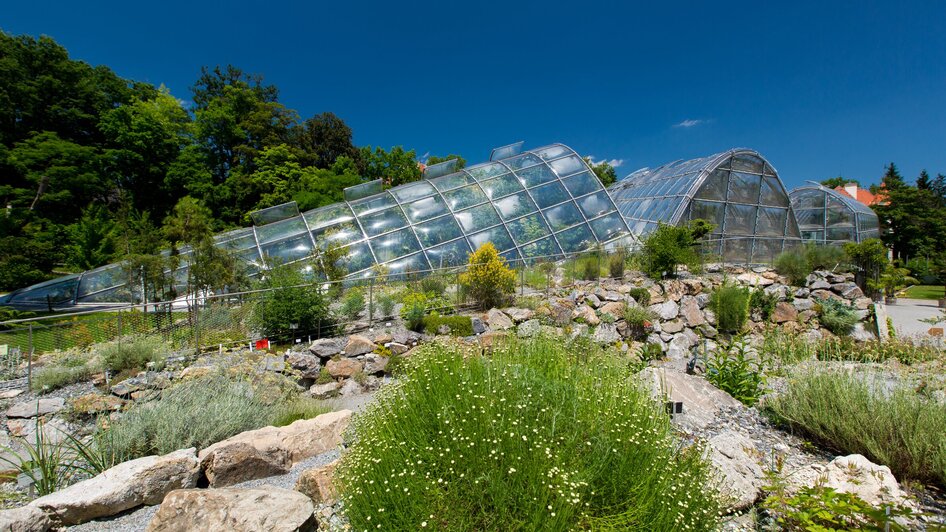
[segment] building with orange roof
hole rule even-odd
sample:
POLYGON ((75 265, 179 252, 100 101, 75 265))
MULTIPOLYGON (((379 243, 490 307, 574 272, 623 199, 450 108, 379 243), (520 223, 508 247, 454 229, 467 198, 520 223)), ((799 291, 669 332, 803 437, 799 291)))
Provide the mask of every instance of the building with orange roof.
MULTIPOLYGON (((860 188, 857 183, 852 182, 844 185, 835 187, 834 190, 845 196, 855 200, 865 205, 870 206, 881 204, 885 204, 887 199, 882 190, 875 194, 866 189, 860 188)), ((880 189, 884 188, 883 183, 880 189)))

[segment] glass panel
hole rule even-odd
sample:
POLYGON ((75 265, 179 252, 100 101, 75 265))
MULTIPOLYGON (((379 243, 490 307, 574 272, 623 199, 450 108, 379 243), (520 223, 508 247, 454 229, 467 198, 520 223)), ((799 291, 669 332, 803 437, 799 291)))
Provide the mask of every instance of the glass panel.
POLYGON ((827 230, 827 239, 830 241, 854 241, 854 231, 853 227, 829 227, 827 230))
POLYGON ((523 183, 527 187, 532 187, 552 181, 557 181, 556 175, 544 164, 520 170, 516 172, 520 177, 523 183))
POLYGON ((730 193, 728 198, 730 202, 736 202, 758 204, 761 182, 761 177, 732 171, 731 176, 730 193))
POLYGON ((561 157, 565 155, 573 153, 573 152, 564 146, 560 145, 555 145, 537 149, 532 151, 542 158, 547 161, 553 159, 561 157))
POLYGON ((365 231, 369 237, 374 236, 404 227, 409 224, 400 207, 394 207, 388 209, 360 217, 360 221, 365 231))
POLYGON ((525 192, 502 198, 494 203, 496 209, 505 221, 507 220, 518 217, 536 210, 535 205, 525 192))
POLYGON ((312 246, 308 233, 293 238, 264 245, 261 245, 262 252, 266 256, 277 259, 283 263, 287 263, 304 258, 311 254, 312 246))
POLYGON ((562 180, 565 186, 571 193, 575 197, 582 196, 598 190, 602 188, 599 180, 588 172, 584 172, 562 180))
POLYGON ((842 202, 838 201, 833 198, 828 198, 828 205, 826 208, 827 227, 842 225, 848 226, 853 224, 854 220, 854 216, 842 202))
POLYGON ((823 209, 825 206, 825 193, 820 190, 814 190, 809 189, 792 193, 792 204, 797 208, 819 208, 823 209))
POLYGON ((549 259, 561 256, 561 250, 552 236, 546 238, 526 245, 521 248, 523 257, 526 258, 544 258, 549 259))
POLYGON ((299 215, 299 210, 295 201, 286 203, 266 208, 250 213, 250 217, 255 225, 260 226, 264 225, 299 215))
POLYGON ((228 241, 216 244, 219 248, 235 251, 247 249, 256 247, 256 239, 252 232, 250 234, 229 240, 228 241))
POLYGON ((124 283, 125 279, 120 266, 107 266, 100 269, 85 273, 81 280, 80 295, 84 295, 99 291, 104 289, 113 287, 124 283))
POLYGON ((523 189, 517 178, 510 174, 505 174, 497 178, 480 183, 487 196, 491 199, 499 198, 523 189))
POLYGON ((474 250, 478 248, 487 242, 492 242, 497 250, 503 251, 514 247, 513 241, 506 230, 503 226, 497 226, 482 232, 474 234, 469 237, 470 242, 474 250))
POLYGON ((465 168, 466 172, 478 181, 486 180, 504 173, 508 172, 508 169, 503 165, 499 163, 487 163, 465 168))
POLYGON ((760 158, 753 155, 744 154, 733 157, 732 162, 732 169, 735 170, 761 174, 763 173, 763 162, 760 158))
POLYGON ((35 286, 15 295, 11 298, 11 302, 24 302, 45 303, 48 301, 52 303, 59 303, 73 300, 76 295, 76 291, 79 279, 75 276, 64 280, 56 280, 35 286))
POLYGON ((863 231, 868 230, 875 230, 879 228, 877 215, 871 214, 867 214, 866 213, 858 215, 859 225, 859 230, 863 231))
POLYGON ((545 216, 554 231, 557 231, 584 221, 582 216, 578 209, 572 202, 565 203, 544 211, 545 216))
POLYGON ((308 211, 302 215, 311 230, 330 225, 334 225, 343 222, 352 220, 353 218, 351 211, 346 204, 342 203, 327 206, 308 211))
POLYGON ((345 188, 343 191, 344 199, 350 202, 376 194, 383 192, 383 184, 381 179, 374 179, 376 180, 345 188))
POLYGON ((614 210, 614 208, 606 192, 602 191, 579 199, 577 201, 585 215, 590 219, 614 210))
POLYGON ((443 193, 443 196, 452 210, 455 211, 461 210, 474 205, 485 203, 488 199, 479 186, 473 185, 443 193))
POLYGON ((475 181, 463 171, 440 177, 430 180, 430 181, 435 187, 441 191, 444 191, 473 183, 475 181))
POLYGON ((589 222, 592 229, 600 242, 608 241, 621 235, 627 233, 623 220, 617 213, 613 213, 589 222))
POLYGON ((569 194, 559 182, 553 182, 530 190, 531 195, 540 208, 544 208, 561 203, 570 199, 569 194))
POLYGON ((261 268, 263 264, 257 248, 253 248, 241 251, 234 254, 235 258, 239 261, 244 264, 247 269, 249 274, 257 273, 261 268))
POLYGON ((434 188, 428 183, 424 181, 419 181, 390 189, 390 193, 401 203, 406 203, 417 199, 435 194, 434 188))
POLYGON ((775 257, 781 252, 783 239, 756 239, 752 260, 755 263, 769 263, 773 262, 775 257))
POLYGON ((379 262, 387 262, 421 250, 420 246, 411 229, 408 228, 371 239, 370 243, 375 255, 379 262))
POLYGON ((779 236, 784 235, 787 213, 787 209, 771 208, 760 207, 758 215, 758 220, 756 224, 756 234, 766 236, 779 236))
POLYGON ((542 163, 542 159, 531 153, 526 153, 515 157, 507 159, 503 161, 506 165, 513 169, 519 169, 537 165, 542 163))
POLYGON ((422 253, 418 253, 418 254, 407 257, 390 263, 386 265, 390 274, 396 274, 427 271, 430 267, 425 257, 422 253))
POLYGON ((306 232, 306 225, 300 217, 290 219, 261 226, 256 228, 257 236, 261 245, 291 236, 306 232))
POLYGON ((439 268, 462 265, 467 263, 471 252, 469 245, 465 239, 460 239, 431 248, 426 251, 428 257, 431 263, 431 268, 439 268))
POLYGON ((571 228, 557 234, 556 236, 565 253, 576 253, 587 249, 594 246, 596 242, 594 235, 586 224, 571 228))
POLYGON ((386 193, 385 194, 352 202, 350 204, 356 215, 360 216, 395 206, 396 202, 392 196, 386 193))
POLYGON ((725 221, 725 226, 724 230, 726 235, 751 235, 753 231, 753 227, 755 220, 757 207, 744 205, 732 204, 728 204, 725 221))
POLYGON ((697 201, 692 201, 690 208, 690 220, 703 219, 715 224, 718 230, 722 227, 725 203, 697 201))
POLYGON ((340 258, 336 263, 337 266, 344 268, 347 272, 351 273, 363 270, 369 268, 375 263, 369 246, 367 242, 361 242, 345 248, 345 255, 340 258))
POLYGON ((505 260, 507 265, 511 268, 518 268, 522 264, 522 260, 516 248, 512 248, 508 250, 500 253, 501 258, 505 260))
POLYGON ((725 261, 740 263, 746 263, 749 259, 749 246, 752 239, 740 238, 728 239, 723 242, 724 250, 723 257, 725 261))
POLYGON ((415 231, 423 246, 428 247, 434 246, 443 242, 463 236, 459 226, 454 218, 450 216, 446 216, 415 226, 415 231))
POLYGON ((502 222, 491 204, 484 204, 455 214, 455 216, 465 233, 471 233, 502 222))
POLYGON ((765 163, 764 166, 764 170, 767 175, 777 175, 774 169, 767 163, 765 163))
POLYGON ((696 198, 718 200, 723 201, 726 199, 726 195, 728 184, 728 171, 717 169, 708 176, 695 195, 696 198))
POLYGON ((573 155, 548 162, 551 167, 561 178, 575 173, 584 170, 585 166, 583 162, 579 157, 573 155))
POLYGON ((342 246, 363 239, 364 235, 355 222, 348 222, 328 227, 324 227, 313 231, 312 234, 315 241, 320 248, 326 249, 329 244, 339 245, 342 246))
POLYGON ((550 233, 548 226, 539 213, 536 213, 508 222, 508 228, 515 241, 520 245, 537 239, 547 235, 550 233))
POLYGON ((804 210, 796 211, 796 217, 799 225, 807 229, 814 228, 824 228, 824 209, 806 209, 804 210))
POLYGON ((126 302, 130 301, 131 295, 123 285, 109 290, 81 298, 80 302, 91 303, 122 302, 126 302))
POLYGON ((777 178, 766 176, 763 180, 762 184, 761 203, 766 205, 781 206, 787 206, 789 202, 785 192, 779 184, 777 178))
POLYGON ((433 197, 425 198, 403 206, 410 220, 415 223, 432 218, 436 216, 448 213, 447 207, 443 200, 438 195, 433 197))

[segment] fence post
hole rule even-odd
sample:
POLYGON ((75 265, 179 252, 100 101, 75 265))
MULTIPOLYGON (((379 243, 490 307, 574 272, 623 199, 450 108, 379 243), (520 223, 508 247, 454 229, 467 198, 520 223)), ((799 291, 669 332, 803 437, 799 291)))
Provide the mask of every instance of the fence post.
POLYGON ((28 345, 28 376, 28 390, 32 388, 32 362, 34 346, 33 343, 33 324, 29 322, 28 345))
POLYGON ((199 354, 200 345, 200 341, 199 310, 199 302, 197 297, 195 293, 194 304, 194 326, 195 348, 195 354, 199 354))
POLYGON ((520 265, 520 296, 524 296, 524 276, 525 264, 524 260, 523 260, 520 265))
POLYGON ((373 319, 373 296, 374 276, 372 276, 369 281, 369 289, 368 312, 368 323, 369 329, 372 325, 373 319))
POLYGON ((117 315, 117 337, 119 345, 119 349, 121 349, 121 342, 123 335, 122 312, 119 308, 117 315))

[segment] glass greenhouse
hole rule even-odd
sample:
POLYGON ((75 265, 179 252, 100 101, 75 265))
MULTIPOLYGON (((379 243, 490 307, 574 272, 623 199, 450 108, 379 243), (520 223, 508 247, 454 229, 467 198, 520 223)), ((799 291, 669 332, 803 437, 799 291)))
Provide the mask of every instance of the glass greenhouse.
MULTIPOLYGON (((455 171, 455 160, 426 168, 424 179, 383 191, 380 180, 345 189, 345 201, 301 213, 293 202, 252 213, 253 227, 238 229, 216 236, 217 245, 228 249, 249 265, 252 274, 263 268, 263 256, 276 257, 285 264, 304 260, 317 248, 333 242, 348 252, 339 265, 348 270, 348 278, 370 277, 372 265, 383 264, 390 273, 426 270, 465 263, 470 252, 489 241, 510 261, 559 256, 584 250, 598 243, 610 243, 629 236, 628 228, 605 189, 582 158, 567 146, 556 144, 523 152, 521 143, 494 149, 490 161, 455 171)), ((112 264, 94 270, 57 279, 12 292, 0 299, 0 303, 26 307, 85 303, 131 302, 139 291, 126 286, 126 276, 120 264, 112 264)), ((181 249, 184 265, 173 273, 182 293, 187 274, 187 249, 181 249)))
POLYGON ((634 172, 607 189, 632 233, 640 237, 649 234, 661 223, 676 225, 695 219, 707 219, 716 225, 716 230, 707 240, 705 251, 728 262, 753 263, 770 262, 778 253, 800 242, 800 234, 787 193, 774 168, 757 152, 747 149, 735 149, 694 160, 672 162, 654 169, 645 168, 634 172))
POLYGON ((853 242, 858 243, 870 238, 879 238, 880 234, 878 218, 875 212, 869 207, 839 192, 816 183, 794 189, 790 195, 791 203, 796 215, 803 240, 826 244, 853 242))

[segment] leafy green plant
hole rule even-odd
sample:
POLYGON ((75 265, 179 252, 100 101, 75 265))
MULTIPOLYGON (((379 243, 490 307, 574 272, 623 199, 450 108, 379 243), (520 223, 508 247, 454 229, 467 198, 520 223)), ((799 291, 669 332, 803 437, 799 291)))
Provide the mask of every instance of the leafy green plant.
POLYGON ((816 307, 819 314, 819 321, 823 326, 836 335, 847 335, 852 331, 854 326, 859 320, 854 307, 834 298, 828 298, 821 301, 816 307))
POLYGON ((626 259, 626 254, 622 249, 608 255, 608 264, 610 277, 619 279, 624 277, 626 259))
POLYGON ((631 335, 636 339, 640 339, 644 338, 652 327, 653 322, 658 318, 654 312, 645 307, 636 305, 630 305, 625 308, 623 317, 631 331, 631 335))
POLYGON ((144 369, 149 362, 162 362, 166 354, 166 345, 157 338, 144 336, 132 337, 128 336, 106 344, 98 348, 98 353, 102 358, 104 365, 113 371, 136 370, 144 369))
POLYGON ((847 260, 853 265, 859 276, 859 286, 867 291, 876 290, 870 287, 875 286, 888 262, 887 255, 888 250, 880 239, 872 238, 859 243, 846 243, 843 248, 847 256, 847 260))
POLYGON ((745 337, 739 336, 728 342, 721 342, 717 349, 709 355, 706 361, 706 379, 718 388, 726 392, 747 406, 754 406, 765 391, 765 370, 766 364, 761 355, 753 355, 750 350, 748 341, 745 337))
MULTIPOLYGON (((77 471, 74 455, 69 451, 66 438, 48 438, 44 422, 40 417, 35 417, 34 441, 20 439, 25 451, 25 455, 7 447, 0 447, 4 452, 0 457, 0 461, 9 464, 17 474, 25 475, 29 479, 40 496, 47 495, 70 484, 75 478, 77 471)), ((15 478, 16 475, 8 475, 7 478, 15 478)))
POLYGON ((753 289, 750 294, 749 305, 750 311, 758 311, 764 321, 768 321, 772 315, 778 302, 778 295, 774 293, 767 293, 761 289, 753 289))
POLYGON ((455 315, 453 316, 442 316, 435 312, 423 318, 424 330, 431 335, 440 334, 440 329, 445 326, 450 330, 450 334, 454 336, 473 336, 472 319, 468 316, 455 315))
POLYGON ((715 491, 706 489, 710 473, 698 447, 683 448, 675 442, 667 415, 631 380, 626 358, 586 343, 576 347, 559 339, 541 338, 521 341, 511 338, 483 358, 456 344, 424 344, 411 358, 398 382, 382 388, 371 405, 352 422, 353 440, 335 475, 345 504, 345 514, 354 529, 415 530, 432 527, 447 530, 542 530, 713 529, 718 518, 718 503, 715 491))
POLYGON ((584 256, 576 258, 573 263, 574 276, 582 280, 596 280, 600 275, 600 261, 597 255, 590 256, 584 256))
POLYGON ((460 282, 468 288, 470 294, 479 304, 483 308, 487 308, 501 305, 514 290, 515 286, 515 272, 508 267, 504 259, 500 256, 491 242, 486 242, 470 256, 467 271, 460 276, 460 282))
POLYGON ((650 292, 647 288, 641 287, 630 288, 629 294, 639 305, 644 306, 649 305, 650 301, 650 292))
POLYGON ((678 265, 684 265, 691 271, 698 271, 701 266, 698 248, 700 238, 712 232, 715 226, 704 220, 692 220, 690 224, 681 226, 660 224, 655 231, 650 234, 644 242, 642 250, 642 259, 644 271, 648 276, 657 279, 675 275, 678 265))
POLYGON ((910 271, 905 268, 899 267, 894 264, 888 264, 876 281, 869 281, 868 286, 873 289, 882 290, 886 297, 894 298, 899 290, 918 283, 916 279, 910 276, 910 271))
POLYGON ((366 307, 366 302, 362 290, 357 289, 353 289, 348 291, 343 300, 340 310, 341 315, 350 322, 356 321, 366 307))
POLYGON ((750 293, 748 289, 729 283, 724 283, 710 295, 709 306, 717 318, 717 328, 722 331, 736 334, 742 330, 748 318, 750 293))
POLYGON ((407 327, 412 330, 416 331, 420 331, 423 326, 423 320, 428 308, 428 298, 426 294, 419 292, 408 292, 403 295, 401 311, 401 317, 407 327))
POLYGON ((432 274, 422 278, 419 283, 420 291, 432 296, 438 296, 443 295, 446 291, 447 283, 441 275, 436 274, 432 274))
POLYGON ((263 334, 271 338, 287 337, 293 334, 309 331, 316 331, 323 336, 332 332, 333 323, 329 315, 329 306, 319 286, 308 281, 299 270, 291 265, 281 265, 266 271, 259 284, 260 289, 271 289, 261 293, 253 308, 250 322, 263 334))
POLYGON ((391 294, 383 293, 378 298, 377 304, 380 312, 380 317, 385 318, 392 316, 396 305, 395 298, 391 294))
POLYGON ((810 243, 805 246, 805 257, 809 267, 813 270, 823 270, 836 271, 840 269, 846 269, 846 256, 843 248, 833 245, 822 245, 810 243))
POLYGON ((807 278, 813 271, 805 255, 797 250, 788 250, 777 255, 774 261, 774 267, 779 274, 788 278, 790 283, 794 286, 804 286, 807 278))

